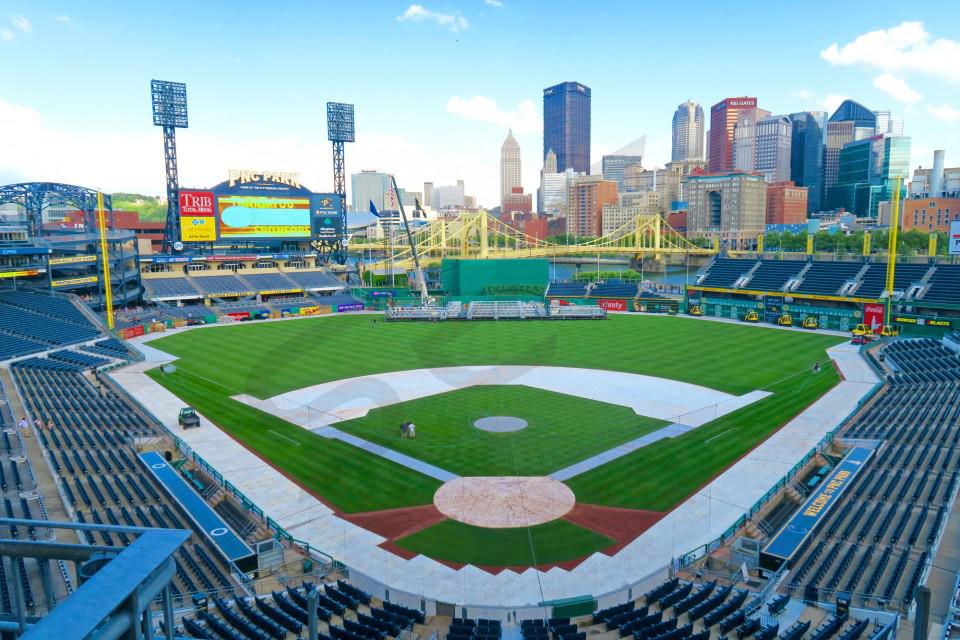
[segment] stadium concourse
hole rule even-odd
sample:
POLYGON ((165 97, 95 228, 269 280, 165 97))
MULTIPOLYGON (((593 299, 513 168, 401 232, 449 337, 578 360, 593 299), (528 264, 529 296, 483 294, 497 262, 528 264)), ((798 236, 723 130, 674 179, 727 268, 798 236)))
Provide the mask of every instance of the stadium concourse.
MULTIPOLYGON (((468 605, 472 615, 503 617, 503 607, 536 607, 540 603, 595 593, 601 606, 628 600, 631 586, 659 582, 667 574, 669 561, 718 538, 797 464, 798 458, 818 445, 826 434, 839 426, 874 388, 880 379, 853 345, 841 344, 827 350, 843 379, 792 420, 664 517, 612 554, 595 553, 571 566, 490 571, 470 565, 454 565, 419 555, 405 557, 384 546, 385 537, 356 524, 308 492, 201 416, 202 428, 177 432, 193 451, 222 472, 242 492, 294 536, 307 541, 348 565, 353 582, 373 593, 415 603, 423 596, 429 603, 448 602, 468 605)), ((353 403, 347 401, 349 382, 332 383, 333 394, 322 388, 309 388, 263 402, 246 399, 262 408, 281 413, 303 427, 329 429, 319 416, 344 410, 361 415, 389 398, 391 402, 423 393, 477 383, 477 375, 528 383, 540 376, 542 385, 555 384, 563 378, 551 374, 550 368, 530 367, 519 373, 505 366, 485 369, 463 368, 446 375, 420 375, 404 372, 378 377, 384 395, 353 403), (318 404, 315 413, 296 408, 319 398, 331 404, 318 404), (415 379, 427 389, 415 388, 415 379)), ((650 394, 624 393, 637 413, 664 417, 674 429, 679 424, 693 429, 707 418, 700 414, 705 408, 756 401, 758 397, 734 398, 702 387, 646 377, 642 384, 651 386, 650 394)), ((131 341, 148 359, 113 372, 112 377, 169 427, 174 428, 182 401, 145 373, 148 369, 175 359, 149 345, 155 336, 142 336, 131 341)), ((604 372, 577 372, 578 392, 602 394, 604 372)))

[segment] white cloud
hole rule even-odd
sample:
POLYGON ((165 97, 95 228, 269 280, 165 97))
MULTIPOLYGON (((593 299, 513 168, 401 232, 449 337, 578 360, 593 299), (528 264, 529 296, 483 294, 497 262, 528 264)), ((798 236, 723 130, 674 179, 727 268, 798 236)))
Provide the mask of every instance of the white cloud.
POLYGON ((69 16, 65 15, 60 15, 55 18, 56 22, 67 23, 71 22, 71 18, 69 16))
MULTIPOLYGON (((18 153, 0 154, 0 184, 28 181, 53 181, 104 189, 108 192, 121 191, 160 195, 165 191, 161 137, 159 129, 146 127, 134 134, 118 133, 105 129, 53 128, 44 121, 40 112, 28 106, 6 102, 0 97, 0 139, 18 153)), ((466 179, 467 193, 477 195, 483 205, 496 206, 499 196, 499 176, 497 169, 501 139, 491 139, 486 148, 459 144, 429 146, 395 135, 358 132, 356 142, 348 147, 346 157, 348 175, 366 168, 395 173, 399 186, 420 192, 424 181, 452 185, 458 179, 466 179)), ((302 183, 317 191, 332 190, 332 173, 328 163, 318 163, 317 158, 329 158, 329 145, 322 130, 308 142, 296 131, 279 137, 247 139, 238 134, 232 137, 204 135, 187 128, 177 134, 180 183, 186 187, 207 187, 223 181, 229 168, 260 167, 300 172, 302 183)))
POLYGON ((499 8, 503 7, 504 3, 503 0, 483 0, 486 5, 494 7, 499 8))
POLYGON ((938 106, 928 105, 927 110, 932 116, 942 121, 949 123, 953 123, 960 122, 960 109, 956 109, 946 104, 942 104, 938 106))
POLYGON ((32 25, 29 19, 22 15, 17 14, 10 17, 10 21, 14 26, 16 28, 24 33, 28 33, 32 31, 32 25))
POLYGON ((477 95, 467 99, 452 95, 447 104, 447 111, 475 121, 491 123, 504 127, 512 128, 516 134, 536 133, 542 130, 542 121, 535 103, 531 100, 524 100, 519 103, 516 111, 507 111, 501 110, 493 99, 485 96, 477 95))
POLYGON ((912 103, 922 100, 922 95, 911 87, 902 79, 888 73, 884 73, 874 78, 873 84, 876 88, 897 100, 906 103, 912 103))
POLYGON ((868 32, 857 37, 852 42, 842 45, 834 43, 820 53, 821 57, 833 65, 844 66, 860 66, 885 72, 899 73, 902 77, 911 72, 942 78, 952 82, 960 83, 960 66, 956 62, 960 57, 960 41, 943 38, 933 39, 920 21, 905 21, 896 27, 868 32))
POLYGON ((15 36, 14 32, 8 28, 0 28, 0 41, 6 41, 13 40, 15 36))
POLYGON ((430 10, 419 4, 411 4, 404 13, 397 17, 397 20, 402 22, 409 21, 417 22, 426 21, 433 22, 442 27, 454 32, 460 31, 468 28, 469 24, 466 18, 459 14, 449 14, 430 10))
POLYGON ((843 101, 848 99, 849 96, 837 94, 827 94, 824 99, 823 104, 825 111, 831 114, 838 108, 843 101))
POLYGON ((805 99, 809 99, 813 97, 813 93, 807 89, 798 89, 790 92, 790 96, 805 99))

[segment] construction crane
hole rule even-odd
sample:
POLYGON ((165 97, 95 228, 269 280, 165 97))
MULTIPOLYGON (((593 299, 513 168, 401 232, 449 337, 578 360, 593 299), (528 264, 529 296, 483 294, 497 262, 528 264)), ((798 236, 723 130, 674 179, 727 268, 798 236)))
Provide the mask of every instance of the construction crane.
POLYGON ((408 243, 410 247, 414 263, 415 273, 419 286, 421 297, 421 303, 426 305, 429 301, 429 296, 423 272, 420 263, 416 245, 413 240, 409 224, 402 201, 399 195, 399 189, 394 175, 390 175, 394 192, 397 198, 404 227, 408 243))

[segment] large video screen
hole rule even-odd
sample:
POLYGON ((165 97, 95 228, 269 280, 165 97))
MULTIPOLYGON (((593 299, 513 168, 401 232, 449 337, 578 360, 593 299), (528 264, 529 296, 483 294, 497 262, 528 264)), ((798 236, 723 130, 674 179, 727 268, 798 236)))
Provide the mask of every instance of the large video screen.
POLYGON ((308 239, 311 235, 311 220, 310 199, 306 197, 253 196, 243 195, 222 195, 217 198, 221 240, 240 239, 288 238, 295 239, 299 238, 308 239))

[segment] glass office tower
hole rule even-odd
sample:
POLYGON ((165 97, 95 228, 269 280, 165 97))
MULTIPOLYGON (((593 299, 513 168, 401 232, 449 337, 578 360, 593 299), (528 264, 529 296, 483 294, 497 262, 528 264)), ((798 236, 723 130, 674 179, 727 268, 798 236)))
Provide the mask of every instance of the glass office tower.
POLYGON ((565 82, 560 84, 544 89, 543 104, 544 119, 543 142, 543 158, 551 148, 556 153, 558 173, 563 173, 568 167, 577 172, 590 173, 590 153, 591 89, 577 82, 565 82))

